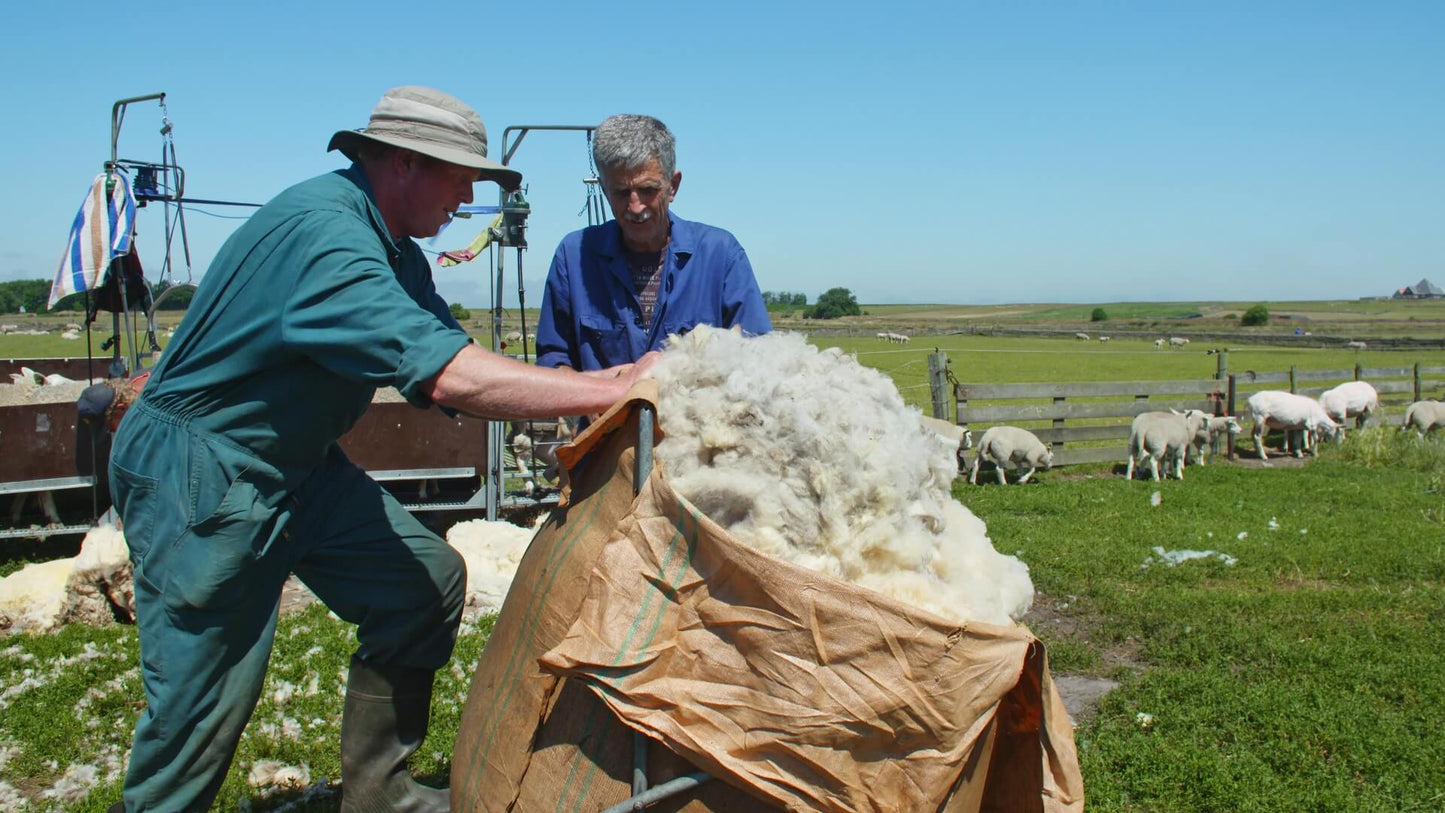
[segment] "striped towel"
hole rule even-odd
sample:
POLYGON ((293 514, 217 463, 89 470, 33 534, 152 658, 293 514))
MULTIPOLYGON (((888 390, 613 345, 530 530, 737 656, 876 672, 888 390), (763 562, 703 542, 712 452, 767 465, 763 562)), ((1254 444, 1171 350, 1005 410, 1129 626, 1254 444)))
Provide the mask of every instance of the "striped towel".
POLYGON ((130 253, 135 220, 136 203, 129 179, 121 172, 109 171, 96 176, 91 188, 73 222, 66 250, 61 259, 47 306, 52 308, 62 297, 96 288, 103 279, 103 273, 114 258, 130 253))

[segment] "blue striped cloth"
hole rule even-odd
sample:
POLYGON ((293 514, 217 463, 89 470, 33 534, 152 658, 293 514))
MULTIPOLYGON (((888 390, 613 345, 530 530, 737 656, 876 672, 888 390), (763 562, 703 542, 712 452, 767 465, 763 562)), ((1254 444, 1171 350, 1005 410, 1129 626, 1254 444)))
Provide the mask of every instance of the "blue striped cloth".
POLYGON ((136 204, 129 179, 119 171, 109 171, 97 175, 72 224, 68 244, 60 262, 47 307, 53 307, 62 297, 96 288, 104 279, 103 273, 113 259, 130 253, 135 220, 136 204))

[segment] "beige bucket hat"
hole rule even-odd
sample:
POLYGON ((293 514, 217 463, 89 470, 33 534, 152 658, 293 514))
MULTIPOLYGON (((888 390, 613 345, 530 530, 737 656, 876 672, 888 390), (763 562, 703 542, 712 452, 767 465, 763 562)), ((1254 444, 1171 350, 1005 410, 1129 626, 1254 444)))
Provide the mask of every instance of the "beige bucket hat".
POLYGON ((365 139, 408 149, 448 163, 478 169, 481 173, 479 180, 491 180, 508 190, 520 188, 522 174, 487 158, 487 134, 482 120, 474 110, 456 98, 435 89, 418 86, 404 86, 388 90, 373 110, 367 127, 360 130, 341 130, 332 136, 327 149, 340 151, 350 159, 356 160, 357 147, 365 139))

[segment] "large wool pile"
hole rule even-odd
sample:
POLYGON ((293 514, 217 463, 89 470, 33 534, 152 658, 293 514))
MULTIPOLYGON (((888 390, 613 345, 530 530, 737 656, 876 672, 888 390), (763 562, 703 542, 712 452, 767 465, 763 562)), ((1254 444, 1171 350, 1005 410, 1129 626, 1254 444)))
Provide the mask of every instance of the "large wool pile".
POLYGON ((50 632, 70 622, 100 624, 134 620, 134 585, 128 550, 122 533, 113 526, 101 525, 87 532, 78 556, 29 565, 0 580, 0 631, 50 632))
POLYGON ((919 411, 906 405, 891 380, 834 348, 820 351, 795 334, 775 333, 749 339, 730 331, 699 327, 683 337, 673 337, 653 373, 659 384, 659 422, 666 435, 655 451, 671 486, 740 541, 771 555, 857 583, 951 619, 1007 624, 1022 617, 1032 603, 1033 590, 1026 565, 993 549, 983 522, 949 496, 957 470, 954 447, 923 427, 919 411))

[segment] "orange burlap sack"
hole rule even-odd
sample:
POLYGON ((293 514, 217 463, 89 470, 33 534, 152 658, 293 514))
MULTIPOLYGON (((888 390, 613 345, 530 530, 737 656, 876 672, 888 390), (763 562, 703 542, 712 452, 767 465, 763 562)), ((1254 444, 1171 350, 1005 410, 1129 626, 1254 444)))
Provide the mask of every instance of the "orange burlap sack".
POLYGON ((674 492, 657 466, 634 497, 633 477, 639 408, 657 401, 649 381, 559 454, 569 471, 569 492, 529 547, 474 676, 453 756, 452 799, 456 810, 597 811, 626 800, 632 794, 633 730, 646 734, 651 785, 702 769, 716 778, 653 809, 669 810, 924 811, 1081 811, 1084 794, 1069 720, 1049 675, 1044 648, 1024 627, 955 623, 846 582, 767 556, 738 543, 674 492))

